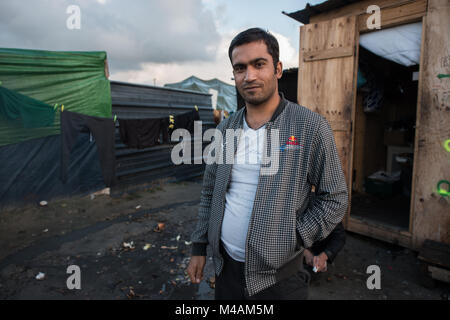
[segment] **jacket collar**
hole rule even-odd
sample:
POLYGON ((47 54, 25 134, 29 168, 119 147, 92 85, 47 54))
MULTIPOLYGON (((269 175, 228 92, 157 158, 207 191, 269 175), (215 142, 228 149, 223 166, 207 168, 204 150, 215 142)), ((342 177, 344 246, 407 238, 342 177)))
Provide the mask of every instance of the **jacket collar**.
MULTIPOLYGON (((279 92, 280 97, 280 101, 278 106, 271 118, 268 122, 274 122, 278 116, 282 113, 286 106, 288 102, 285 98, 283 93, 281 92, 279 92)), ((243 107, 244 111, 242 113, 242 117, 239 122, 241 127, 243 126, 243 117, 245 117, 246 113, 246 107, 243 107)))

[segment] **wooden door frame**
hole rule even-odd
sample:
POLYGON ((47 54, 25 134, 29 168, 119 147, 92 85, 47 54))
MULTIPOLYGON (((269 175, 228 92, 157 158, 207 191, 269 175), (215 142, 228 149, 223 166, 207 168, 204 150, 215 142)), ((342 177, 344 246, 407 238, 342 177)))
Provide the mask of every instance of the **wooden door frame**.
MULTIPOLYGON (((413 248, 414 221, 415 213, 414 207, 415 201, 415 193, 414 191, 417 166, 414 160, 413 165, 411 188, 411 193, 408 231, 398 229, 397 227, 377 223, 371 220, 360 219, 352 218, 350 213, 351 209, 351 205, 349 206, 344 225, 347 230, 392 243, 395 243, 408 248, 413 248)), ((419 134, 421 104, 422 86, 424 74, 423 67, 425 40, 426 15, 421 17, 422 26, 421 51, 419 69, 418 90, 417 94, 416 115, 416 124, 414 150, 414 159, 417 158, 419 134)), ((354 135, 352 143, 351 168, 353 172, 353 153, 354 135)), ((356 43, 359 48, 359 36, 362 31, 358 29, 356 43)), ((359 50, 357 50, 356 63, 359 61, 359 50)), ((410 20, 405 20, 403 24, 413 23, 410 20)), ((353 107, 356 108, 356 90, 355 93, 355 99, 353 107)), ((350 188, 350 194, 349 199, 351 199, 352 188, 350 188)), ((354 124, 354 117, 352 114, 353 122, 354 124)), ((355 82, 356 84, 357 75, 356 75, 355 82)), ((355 130, 351 133, 354 134, 355 130)), ((376 32, 377 30, 372 31, 376 32)))

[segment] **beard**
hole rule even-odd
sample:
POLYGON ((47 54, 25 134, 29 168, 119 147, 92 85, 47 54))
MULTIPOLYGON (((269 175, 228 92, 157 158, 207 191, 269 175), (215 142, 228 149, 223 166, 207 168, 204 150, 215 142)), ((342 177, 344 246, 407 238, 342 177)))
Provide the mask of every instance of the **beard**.
POLYGON ((238 90, 244 101, 247 103, 255 106, 260 105, 266 102, 272 97, 276 90, 276 85, 269 87, 262 86, 257 90, 253 92, 249 92, 243 88, 246 88, 243 86, 238 88, 238 90))

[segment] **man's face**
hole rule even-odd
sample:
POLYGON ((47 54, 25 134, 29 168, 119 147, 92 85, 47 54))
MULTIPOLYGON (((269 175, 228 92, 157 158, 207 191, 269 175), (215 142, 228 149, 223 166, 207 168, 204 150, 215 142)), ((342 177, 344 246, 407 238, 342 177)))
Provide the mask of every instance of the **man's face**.
POLYGON ((253 105, 259 105, 265 102, 275 94, 278 94, 278 80, 282 74, 282 65, 279 61, 275 70, 272 57, 268 52, 266 44, 262 41, 257 41, 235 47, 232 52, 232 60, 233 72, 237 89, 245 101, 253 105))

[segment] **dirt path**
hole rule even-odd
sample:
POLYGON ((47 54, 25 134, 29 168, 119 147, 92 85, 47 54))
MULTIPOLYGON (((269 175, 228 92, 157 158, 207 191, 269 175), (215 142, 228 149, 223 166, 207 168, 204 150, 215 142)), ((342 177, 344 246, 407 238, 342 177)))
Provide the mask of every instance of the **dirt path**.
MULTIPOLYGON (((114 198, 107 196, 62 199, 50 202, 45 208, 33 205, 18 209, 3 210, 0 215, 0 299, 212 299, 214 294, 208 281, 213 275, 212 263, 209 258, 205 272, 205 280, 199 286, 188 283, 185 273, 191 250, 189 239, 196 222, 201 186, 201 180, 176 184, 159 183, 146 190, 114 198), (69 290, 66 285, 67 269, 71 265, 78 265, 81 271, 81 290, 69 290), (46 274, 43 280, 34 279, 39 272, 46 274), (164 230, 155 229, 159 222, 164 224, 164 230), (124 247, 124 243, 128 244, 131 248, 124 247)), ((448 299, 449 286, 440 283, 430 289, 421 285, 421 275, 415 252, 363 237, 348 233, 346 246, 327 273, 314 278, 311 284, 310 295, 311 299, 448 299), (375 264, 381 267, 381 290, 368 290, 366 284, 366 267, 375 264)))

